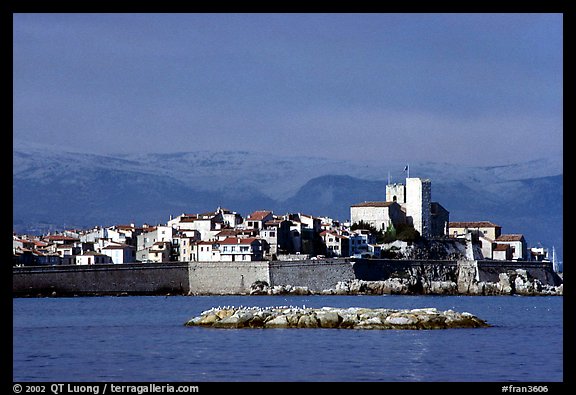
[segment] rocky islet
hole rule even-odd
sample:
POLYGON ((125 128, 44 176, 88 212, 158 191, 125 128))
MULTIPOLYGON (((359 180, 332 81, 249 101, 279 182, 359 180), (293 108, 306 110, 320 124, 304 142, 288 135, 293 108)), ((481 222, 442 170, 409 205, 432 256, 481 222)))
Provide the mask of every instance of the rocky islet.
POLYGON ((487 322, 468 312, 458 312, 451 310, 441 311, 435 308, 401 309, 350 307, 346 308, 326 307, 318 308, 287 306, 265 307, 243 307, 226 306, 212 308, 191 319, 184 324, 188 326, 196 326, 216 328, 326 328, 349 329, 438 329, 461 328, 478 328, 490 326, 487 322))

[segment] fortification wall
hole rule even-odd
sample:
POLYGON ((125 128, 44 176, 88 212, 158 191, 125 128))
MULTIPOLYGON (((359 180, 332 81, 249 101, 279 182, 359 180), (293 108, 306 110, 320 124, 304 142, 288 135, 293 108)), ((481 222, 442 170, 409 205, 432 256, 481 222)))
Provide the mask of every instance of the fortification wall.
POLYGON ((267 261, 260 261, 256 262, 191 262, 188 264, 189 270, 189 290, 190 294, 248 294, 250 291, 250 286, 257 281, 264 281, 270 284, 269 267, 267 261))
POLYGON ((354 280, 354 274, 351 262, 347 259, 329 259, 315 261, 311 260, 301 261, 270 261, 270 286, 281 285, 287 285, 304 286, 313 291, 321 291, 327 289, 334 288, 339 281, 354 280))
POLYGON ((25 296, 48 295, 57 294, 55 295, 125 294, 187 294, 189 290, 188 263, 166 264, 139 264, 72 266, 67 265, 17 268, 13 268, 13 294, 25 296))
POLYGON ((359 259, 331 259, 327 260, 239 262, 205 262, 142 264, 27 267, 13 269, 13 296, 59 295, 153 294, 249 294, 251 285, 259 281, 267 283, 270 287, 287 285, 305 287, 314 293, 338 288, 338 284, 349 282, 378 282, 386 281, 414 294, 434 293, 479 295, 500 294, 561 294, 563 289, 562 280, 553 270, 551 263, 484 261, 377 260, 359 259))
POLYGON ((456 261, 440 260, 405 260, 383 259, 355 259, 353 266, 354 275, 356 279, 367 281, 380 281, 392 278, 409 278, 416 275, 439 281, 456 281, 458 276, 458 267, 456 261))
POLYGON ((502 273, 508 273, 515 272, 518 270, 525 270, 529 277, 538 280, 542 283, 554 286, 558 286, 563 283, 560 276, 554 272, 553 267, 551 262, 525 262, 503 261, 494 261, 482 260, 477 262, 478 268, 478 281, 485 282, 498 282, 502 273))

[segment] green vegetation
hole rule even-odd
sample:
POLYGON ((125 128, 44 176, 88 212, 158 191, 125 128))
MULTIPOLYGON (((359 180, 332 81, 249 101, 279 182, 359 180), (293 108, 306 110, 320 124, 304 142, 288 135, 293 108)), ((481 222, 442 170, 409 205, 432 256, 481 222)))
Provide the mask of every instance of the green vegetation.
POLYGON ((398 240, 408 242, 414 242, 421 239, 421 235, 412 225, 404 224, 400 224, 396 227, 391 223, 386 230, 387 231, 378 230, 373 226, 361 220, 358 222, 351 225, 351 231, 362 229, 369 230, 372 234, 376 236, 376 243, 389 243, 398 240))

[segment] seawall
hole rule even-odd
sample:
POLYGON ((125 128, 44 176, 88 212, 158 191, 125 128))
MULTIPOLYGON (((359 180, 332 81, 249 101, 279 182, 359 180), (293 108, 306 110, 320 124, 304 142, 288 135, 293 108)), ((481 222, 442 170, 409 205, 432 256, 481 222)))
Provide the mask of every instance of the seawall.
POLYGON ((382 293, 491 295, 500 294, 562 294, 562 279, 553 271, 550 263, 482 261, 373 260, 344 258, 338 259, 295 261, 227 262, 183 262, 148 264, 24 267, 13 269, 13 296, 59 295, 147 295, 168 294, 195 295, 250 294, 254 283, 263 284, 267 287, 292 286, 303 288, 310 293, 382 293))
POLYGON ((13 296, 19 296, 56 295, 60 296, 75 295, 117 295, 126 294, 130 295, 179 294, 188 294, 190 290, 189 273, 189 263, 168 263, 166 264, 136 264, 79 266, 73 265, 43 266, 13 268, 13 296))

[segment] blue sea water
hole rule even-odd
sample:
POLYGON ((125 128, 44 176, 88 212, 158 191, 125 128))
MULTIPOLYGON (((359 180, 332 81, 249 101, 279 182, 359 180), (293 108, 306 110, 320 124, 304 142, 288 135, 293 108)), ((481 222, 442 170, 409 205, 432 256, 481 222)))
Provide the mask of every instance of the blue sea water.
POLYGON ((59 298, 13 298, 13 381, 203 382, 258 381, 447 382, 563 382, 563 297, 475 296, 385 296, 169 296, 89 297, 59 298), (274 329, 220 329, 183 326, 187 320, 210 308, 224 305, 245 306, 311 306, 409 308, 435 307, 441 310, 467 311, 492 324, 489 328, 429 330, 274 329))

